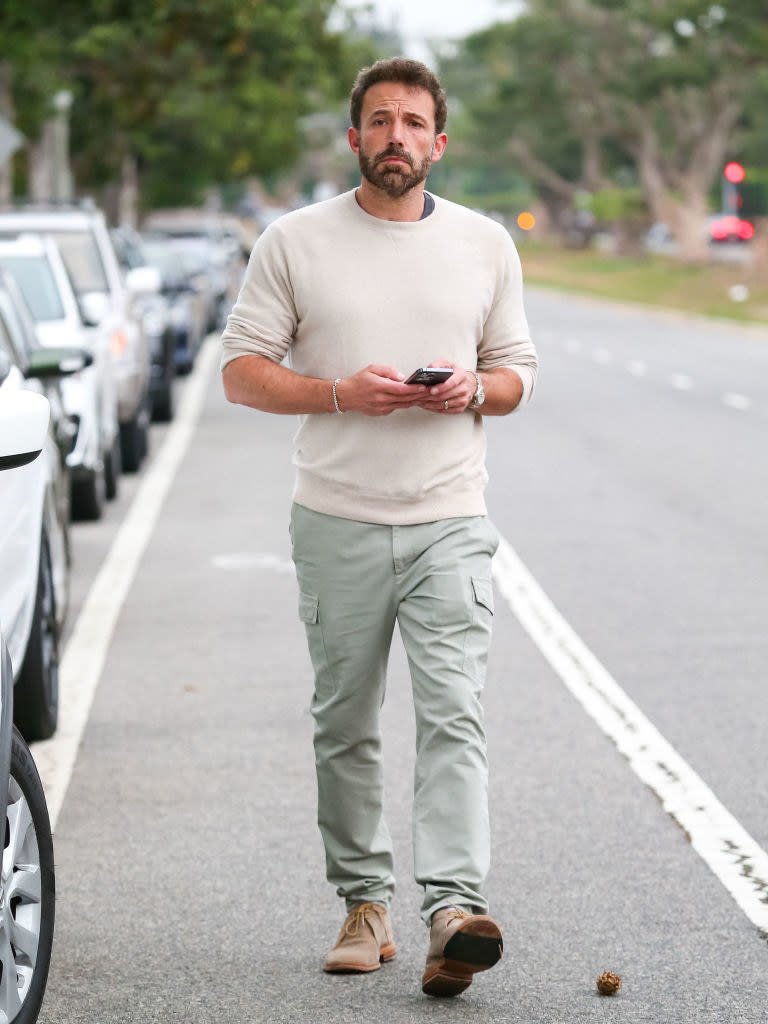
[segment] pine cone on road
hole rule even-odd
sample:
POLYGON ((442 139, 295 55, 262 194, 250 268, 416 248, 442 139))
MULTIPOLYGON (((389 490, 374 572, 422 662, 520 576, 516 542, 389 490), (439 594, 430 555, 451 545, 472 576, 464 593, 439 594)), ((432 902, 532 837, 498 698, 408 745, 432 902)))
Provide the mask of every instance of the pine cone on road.
POLYGON ((600 994, 610 996, 615 994, 621 988, 621 980, 619 976, 611 972, 604 972, 597 978, 597 988, 600 994))

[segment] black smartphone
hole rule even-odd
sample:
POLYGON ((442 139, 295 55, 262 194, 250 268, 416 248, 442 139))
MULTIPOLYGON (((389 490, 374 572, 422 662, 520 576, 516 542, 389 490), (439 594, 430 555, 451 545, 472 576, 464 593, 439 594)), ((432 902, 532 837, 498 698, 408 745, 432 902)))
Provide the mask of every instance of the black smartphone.
POLYGON ((449 379, 453 372, 453 369, 448 367, 433 367, 430 366, 418 368, 405 382, 407 384, 422 384, 426 386, 433 386, 444 382, 449 379))

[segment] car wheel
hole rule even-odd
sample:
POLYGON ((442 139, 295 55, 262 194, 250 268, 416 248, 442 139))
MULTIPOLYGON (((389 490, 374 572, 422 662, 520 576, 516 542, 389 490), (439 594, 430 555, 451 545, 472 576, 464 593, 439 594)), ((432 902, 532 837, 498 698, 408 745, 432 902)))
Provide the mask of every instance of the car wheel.
POLYGON ((148 449, 148 424, 149 418, 146 399, 141 404, 131 420, 120 425, 121 456, 123 469, 128 472, 137 472, 148 449))
POLYGON ((53 578, 48 540, 44 533, 41 545, 37 590, 32 625, 23 664, 14 688, 14 720, 19 730, 28 742, 49 738, 55 732, 58 716, 59 676, 59 651, 53 578))
POLYGON ((0 1018, 10 1024, 33 1024, 37 1021, 48 977, 53 937, 55 910, 55 882, 53 848, 49 818, 41 782, 31 754, 18 731, 13 731, 3 856, 0 904, 0 1018))
POLYGON ((71 513, 73 519, 95 521, 102 517, 104 505, 107 497, 107 486, 104 464, 98 468, 90 471, 86 477, 72 481, 71 490, 71 513))
POLYGON ((105 490, 107 500, 113 500, 117 497, 119 486, 119 479, 122 469, 121 448, 120 433, 116 432, 112 446, 109 452, 105 454, 104 461, 105 490))
POLYGON ((164 383, 162 390, 153 396, 152 405, 152 417, 153 421, 166 423, 171 421, 173 417, 173 390, 171 380, 164 383))

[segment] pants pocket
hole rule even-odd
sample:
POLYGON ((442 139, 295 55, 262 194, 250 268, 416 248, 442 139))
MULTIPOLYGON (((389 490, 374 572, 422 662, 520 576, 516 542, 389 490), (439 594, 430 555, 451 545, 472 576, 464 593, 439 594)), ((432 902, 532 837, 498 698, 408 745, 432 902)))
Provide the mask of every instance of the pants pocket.
POLYGON ((303 591, 299 591, 299 617, 305 628, 310 656, 315 676, 315 695, 326 694, 332 692, 332 682, 326 648, 320 618, 320 603, 318 595, 303 591))
POLYGON ((470 677, 480 683, 484 681, 491 638, 494 609, 494 597, 492 579, 472 576, 471 581, 472 603, 472 620, 466 635, 463 670, 470 677))

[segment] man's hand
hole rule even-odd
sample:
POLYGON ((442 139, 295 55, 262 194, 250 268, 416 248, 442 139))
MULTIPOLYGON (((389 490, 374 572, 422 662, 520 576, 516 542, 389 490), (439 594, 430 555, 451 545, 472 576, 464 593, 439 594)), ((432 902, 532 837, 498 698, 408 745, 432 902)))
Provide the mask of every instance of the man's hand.
POLYGON ((356 411, 369 416, 385 416, 398 409, 403 409, 422 404, 427 388, 421 385, 404 385, 405 376, 391 366, 372 364, 362 369, 352 376, 341 379, 337 385, 336 392, 340 410, 344 412, 356 411))
MULTIPOLYGON (((454 373, 445 383, 427 388, 417 404, 426 410, 443 415, 456 415, 466 411, 477 390, 477 382, 474 372, 464 369, 445 359, 432 361, 431 365, 453 367, 454 373)), ((481 371, 485 394, 485 401, 478 411, 484 415, 506 415, 516 408, 523 396, 523 383, 519 374, 510 367, 499 367, 481 371)))
POLYGON ((423 393, 417 404, 425 410, 445 415, 463 413, 472 399, 477 388, 477 383, 474 373, 466 370, 447 360, 432 361, 429 365, 451 367, 454 371, 450 378, 442 384, 422 389, 423 393))

